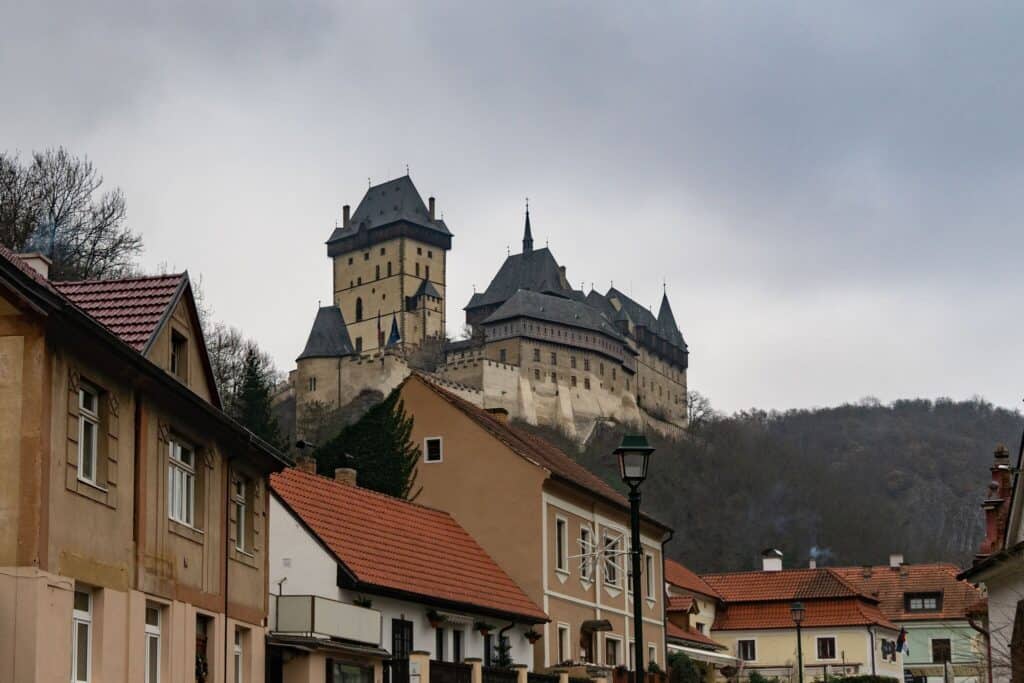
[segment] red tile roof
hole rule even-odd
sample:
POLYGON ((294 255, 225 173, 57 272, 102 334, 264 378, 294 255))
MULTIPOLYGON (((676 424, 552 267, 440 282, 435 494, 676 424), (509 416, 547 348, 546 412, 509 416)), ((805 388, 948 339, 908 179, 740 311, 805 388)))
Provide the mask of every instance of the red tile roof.
MULTIPOLYGON (((510 425, 477 406, 442 388, 421 373, 415 372, 414 376, 438 395, 458 409, 512 450, 529 461, 550 471, 553 477, 571 485, 580 487, 618 506, 628 510, 629 504, 627 499, 603 480, 565 453, 545 440, 510 425)), ((642 512, 643 519, 668 530, 668 526, 642 512)))
POLYGON ((719 597, 718 593, 699 576, 691 570, 680 563, 666 558, 664 564, 665 580, 676 587, 696 593, 715 598, 719 597))
POLYGON ((37 284, 41 285, 51 291, 55 291, 50 282, 50 281, 20 258, 15 253, 5 246, 0 245, 0 256, 13 264, 21 271, 33 279, 37 284))
POLYGON ((695 598, 690 595, 677 595, 673 596, 669 596, 667 601, 666 610, 668 612, 689 612, 693 609, 695 602, 695 598))
POLYGON ((778 600, 782 601, 803 600, 818 598, 830 598, 853 597, 860 595, 860 591, 843 578, 833 568, 808 568, 779 571, 758 571, 715 574, 706 574, 701 577, 722 599, 729 602, 766 601, 778 600))
POLYGON ((169 313, 169 309, 187 282, 187 273, 170 275, 120 279, 115 280, 52 282, 53 286, 69 300, 139 352, 143 353, 169 313))
POLYGON ((888 618, 899 621, 924 620, 965 619, 971 607, 983 599, 982 594, 968 582, 957 580, 958 568, 954 565, 942 563, 908 564, 895 569, 887 565, 868 568, 860 567, 835 568, 835 571, 862 592, 879 600, 881 612, 888 618), (942 593, 941 610, 932 612, 905 612, 905 593, 933 593, 942 593))
POLYGON ((490 613, 514 616, 530 622, 547 621, 547 616, 448 513, 342 483, 293 468, 271 476, 271 488, 284 503, 303 522, 353 575, 358 585, 416 597, 433 599, 490 613))
MULTIPOLYGON (((802 626, 807 627, 827 627, 869 625, 877 625, 894 630, 899 628, 883 615, 876 604, 862 598, 849 597, 830 599, 811 599, 803 601, 806 610, 802 626)), ((727 603, 717 609, 713 631, 726 630, 790 629, 795 628, 790 609, 790 601, 727 603)))
POLYGON ((666 630, 665 633, 667 639, 675 641, 685 641, 688 643, 694 644, 703 649, 709 649, 707 648, 722 650, 727 649, 725 646, 713 640, 709 637, 696 631, 691 631, 685 630, 671 621, 667 621, 665 625, 666 630))

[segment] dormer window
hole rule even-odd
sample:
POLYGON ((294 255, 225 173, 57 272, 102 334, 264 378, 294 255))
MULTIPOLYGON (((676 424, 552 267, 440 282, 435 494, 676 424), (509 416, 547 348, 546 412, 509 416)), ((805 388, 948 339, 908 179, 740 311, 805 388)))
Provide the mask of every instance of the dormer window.
POLYGON ((905 611, 910 612, 932 612, 941 610, 942 602, 942 596, 941 592, 934 592, 930 593, 911 593, 905 594, 905 611))
POLYGON ((188 353, 187 338, 176 331, 172 330, 171 337, 170 373, 183 380, 187 380, 187 357, 188 353))

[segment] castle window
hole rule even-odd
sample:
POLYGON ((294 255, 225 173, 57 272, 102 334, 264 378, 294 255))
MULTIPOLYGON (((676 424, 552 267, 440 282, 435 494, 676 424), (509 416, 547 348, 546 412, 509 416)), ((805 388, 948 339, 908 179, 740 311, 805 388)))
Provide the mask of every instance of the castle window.
POLYGON ((422 255, 422 247, 417 247, 417 255, 422 255))
POLYGON ((613 381, 616 380, 616 368, 613 367, 612 370, 612 379, 613 381))
POLYGON ((428 250, 427 254, 428 258, 432 258, 432 251, 428 250))
POLYGON ((361 353, 363 348, 363 342, 362 337, 356 337, 354 341, 356 353, 361 353))
POLYGON ((587 391, 588 390, 592 387, 590 385, 590 381, 589 377, 585 377, 584 380, 584 387, 587 391))
POLYGON ((350 288, 354 287, 354 281, 350 280, 350 288))
POLYGON ((363 303, 361 297, 357 297, 355 307, 355 317, 357 322, 362 321, 363 317, 363 303))
POLYGON ((417 263, 415 265, 415 273, 418 278, 420 275, 420 265, 421 264, 417 263))
POLYGON ((430 266, 426 264, 425 269, 425 277, 428 281, 430 278, 430 266))
POLYGON ((370 256, 369 252, 365 252, 364 255, 364 261, 368 261, 370 256))
POLYGON ((388 276, 392 276, 392 262, 388 261, 386 271, 388 276))
POLYGON ((589 372, 590 370, 590 362, 589 358, 584 357, 584 370, 589 372))
POLYGON ((504 363, 507 362, 507 350, 505 349, 500 349, 499 352, 499 358, 500 362, 504 363))
POLYGON ((604 374, 604 365, 602 361, 600 364, 599 362, 599 373, 602 377, 604 374))
POLYGON ((557 364, 557 356, 556 352, 551 352, 550 355, 550 364, 555 365, 557 364))
POLYGON ((540 353, 541 353, 539 348, 534 348, 533 351, 533 359, 536 363, 540 361, 540 353))
POLYGON ((357 277, 357 285, 361 285, 362 283, 362 281, 361 276, 359 277, 357 277))
POLYGON ((627 378, 625 381, 625 387, 628 392, 630 389, 630 380, 627 378))
POLYGON ((574 356, 570 356, 570 365, 572 369, 576 369, 577 365, 576 357, 574 356))
POLYGON ((576 387, 577 385, 577 379, 575 375, 570 376, 570 383, 572 387, 576 387))
POLYGON ((348 260, 348 265, 353 265, 353 257, 349 257, 348 260))
POLYGON ((553 383, 557 383, 557 374, 554 372, 552 372, 551 375, 551 382, 553 383))
POLYGON ((312 392, 316 390, 316 376, 308 378, 308 390, 312 392))
POLYGON ((380 279, 381 275, 380 265, 378 263, 375 267, 375 279, 380 279))
POLYGON ((540 379, 540 370, 538 369, 534 369, 534 374, 535 380, 539 381, 540 379))
POLYGON ((382 256, 386 254, 385 249, 386 248, 382 247, 380 249, 380 255, 382 256))

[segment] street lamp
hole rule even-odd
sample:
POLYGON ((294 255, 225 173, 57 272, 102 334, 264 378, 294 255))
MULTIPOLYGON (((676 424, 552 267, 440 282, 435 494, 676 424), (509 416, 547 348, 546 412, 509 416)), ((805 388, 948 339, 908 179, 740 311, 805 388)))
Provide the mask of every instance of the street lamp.
POLYGON ((796 625, 797 639, 797 651, 798 683, 803 683, 802 641, 801 632, 801 623, 805 615, 805 608, 802 602, 797 601, 792 603, 791 608, 791 612, 792 618, 796 625))
POLYGON ((614 452, 618 460, 621 480, 629 486, 629 496, 631 520, 631 548, 633 600, 633 611, 635 663, 634 682, 639 683, 644 670, 643 659, 642 601, 641 586, 640 499, 639 487, 647 476, 649 457, 654 450, 643 435, 625 435, 620 445, 614 452))

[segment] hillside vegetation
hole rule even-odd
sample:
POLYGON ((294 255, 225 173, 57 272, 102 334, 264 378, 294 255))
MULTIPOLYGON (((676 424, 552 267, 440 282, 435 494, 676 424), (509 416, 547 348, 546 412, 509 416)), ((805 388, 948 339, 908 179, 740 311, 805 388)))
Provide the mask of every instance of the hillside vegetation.
MULTIPOLYGON (((1007 443, 1015 459, 1024 421, 1019 412, 998 408, 982 400, 901 400, 887 405, 868 399, 856 404, 829 408, 775 412, 749 411, 730 416, 710 415, 692 428, 689 439, 677 442, 649 435, 656 450, 643 491, 644 509, 676 529, 667 554, 702 572, 758 568, 761 549, 772 545, 784 550, 786 566, 804 566, 812 555, 823 565, 885 563, 890 552, 902 552, 910 562, 942 560, 967 565, 984 532, 979 504, 986 495, 992 451, 997 443, 1007 443)), ((621 491, 612 451, 621 439, 622 428, 609 424, 599 427, 582 451, 551 430, 539 430, 621 491)))

